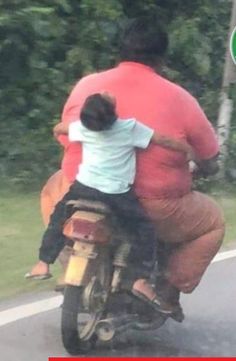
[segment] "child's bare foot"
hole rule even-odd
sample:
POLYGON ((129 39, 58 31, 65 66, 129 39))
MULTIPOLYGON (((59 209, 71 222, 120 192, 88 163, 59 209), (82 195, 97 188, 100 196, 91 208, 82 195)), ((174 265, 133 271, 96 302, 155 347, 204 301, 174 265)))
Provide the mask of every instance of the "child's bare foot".
POLYGON ((49 271, 49 265, 46 263, 42 261, 40 261, 35 264, 36 265, 32 268, 31 272, 25 274, 25 278, 28 279, 33 279, 42 280, 47 279, 52 277, 52 276, 49 271))

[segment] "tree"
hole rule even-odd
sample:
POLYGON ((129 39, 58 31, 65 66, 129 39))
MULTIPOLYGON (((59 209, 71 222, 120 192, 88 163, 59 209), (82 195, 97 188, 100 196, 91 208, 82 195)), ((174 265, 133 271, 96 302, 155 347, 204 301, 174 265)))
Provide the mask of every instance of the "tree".
MULTIPOLYGON (((233 107, 232 92, 230 94, 230 89, 236 80, 236 73, 232 58, 231 57, 229 48, 227 48, 225 59, 225 63, 223 76, 222 87, 220 96, 220 107, 218 119, 217 124, 218 135, 219 141, 221 148, 220 165, 220 169, 219 178, 225 178, 225 164, 227 157, 227 145, 229 138, 230 130, 230 126, 231 116, 233 111, 233 107)), ((236 23, 236 0, 232 0, 232 8, 230 25, 229 29, 228 42, 229 43, 230 38, 236 23)))
POLYGON ((59 119, 63 104, 72 86, 79 78, 88 73, 113 66, 119 57, 119 37, 122 27, 129 19, 140 15, 157 13, 161 21, 166 24, 170 34, 170 49, 167 59, 166 76, 182 85, 198 97, 210 119, 214 120, 217 116, 218 98, 221 80, 230 12, 230 2, 226 0, 217 0, 210 2, 206 0, 197 0, 189 2, 182 0, 108 0, 40 0, 0 0, 0 56, 1 60, 0 75, 0 100, 3 105, 0 115, 0 132, 4 140, 0 146, 0 167, 2 175, 12 180, 23 183, 41 182, 59 166, 59 148, 52 138, 51 131, 52 125, 59 119))

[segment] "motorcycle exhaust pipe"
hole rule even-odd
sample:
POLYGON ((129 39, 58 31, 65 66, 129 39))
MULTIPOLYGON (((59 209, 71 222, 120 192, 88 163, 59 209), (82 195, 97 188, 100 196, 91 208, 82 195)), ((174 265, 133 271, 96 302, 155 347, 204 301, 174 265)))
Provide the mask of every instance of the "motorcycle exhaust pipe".
POLYGON ((108 341, 112 340, 114 336, 119 334, 119 333, 123 332, 132 326, 132 324, 135 324, 138 319, 138 315, 123 315, 121 316, 104 319, 99 321, 96 326, 95 331, 100 341, 108 341))

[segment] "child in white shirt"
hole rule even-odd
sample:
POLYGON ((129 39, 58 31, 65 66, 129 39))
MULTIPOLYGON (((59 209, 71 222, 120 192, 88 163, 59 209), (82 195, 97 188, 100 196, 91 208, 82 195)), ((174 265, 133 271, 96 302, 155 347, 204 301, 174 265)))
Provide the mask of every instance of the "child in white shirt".
MULTIPOLYGON (((49 272, 49 264, 54 262, 65 244, 65 238, 62 233, 63 225, 65 221, 65 208, 68 201, 80 198, 89 200, 100 201, 108 205, 118 221, 120 226, 126 233, 132 245, 130 256, 130 261, 140 264, 140 275, 150 270, 147 266, 153 259, 157 238, 154 228, 132 188, 134 182, 136 167, 136 155, 135 148, 146 149, 151 142, 160 146, 185 153, 188 160, 193 157, 192 149, 188 144, 160 135, 150 128, 142 124, 133 118, 122 120, 117 117, 115 99, 107 94, 94 94, 87 98, 82 108, 79 120, 69 124, 60 123, 55 126, 54 135, 68 134, 70 142, 78 141, 82 143, 83 151, 83 157, 75 180, 68 192, 56 206, 47 229, 44 234, 39 254, 39 261, 25 278, 47 278, 51 276, 49 272), (139 252, 135 254, 135 246, 139 252)), ((160 312, 168 314, 173 312, 172 306, 164 302, 156 293, 145 277, 140 276, 134 283, 132 289, 133 294, 148 302, 160 312)))

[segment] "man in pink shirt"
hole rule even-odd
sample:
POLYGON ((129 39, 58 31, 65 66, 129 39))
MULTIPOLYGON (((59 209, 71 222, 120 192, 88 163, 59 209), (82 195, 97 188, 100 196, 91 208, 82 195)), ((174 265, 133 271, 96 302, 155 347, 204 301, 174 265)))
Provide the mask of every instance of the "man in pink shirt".
MULTIPOLYGON (((167 49, 168 41, 167 35, 158 25, 142 19, 137 19, 127 29, 123 37, 121 52, 122 61, 118 66, 106 71, 90 75, 83 78, 78 82, 72 91, 65 105, 62 116, 62 121, 67 123, 77 119, 82 105, 87 97, 94 93, 106 91, 116 97, 118 114, 120 118, 134 117, 143 123, 161 133, 190 143, 199 159, 199 168, 205 175, 212 174, 217 170, 216 159, 219 149, 214 130, 195 98, 190 95, 186 90, 162 77, 156 69, 160 69, 161 60, 167 49)), ((224 221, 220 210, 215 202, 206 195, 191 190, 192 184, 192 175, 185 157, 181 154, 172 152, 157 146, 151 146, 146 150, 138 151, 137 160, 137 173, 135 183, 135 190, 157 228, 159 239, 163 243, 162 266, 162 274, 157 286, 165 299, 174 303, 179 304, 179 291, 190 293, 197 286, 204 272, 221 245, 224 235, 224 221)), ((62 171, 56 174, 50 181, 54 186, 73 182, 81 159, 81 148, 80 144, 69 143, 67 137, 62 136, 58 139, 64 147, 64 155, 62 163, 62 171)), ((42 195, 42 207, 46 209, 50 194, 50 186, 45 186, 42 195)), ((58 194, 53 201, 58 201, 58 194)))

